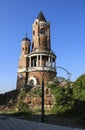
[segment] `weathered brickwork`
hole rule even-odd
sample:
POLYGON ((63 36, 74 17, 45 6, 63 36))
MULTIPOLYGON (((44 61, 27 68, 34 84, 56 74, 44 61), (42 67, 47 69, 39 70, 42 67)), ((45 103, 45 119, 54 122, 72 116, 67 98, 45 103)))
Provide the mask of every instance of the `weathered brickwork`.
POLYGON ((28 78, 30 78, 32 76, 36 77, 38 83, 41 84, 42 83, 43 75, 44 77, 44 82, 47 83, 49 81, 54 77, 55 77, 55 72, 44 72, 46 71, 42 72, 41 71, 39 72, 35 72, 37 71, 33 72, 35 71, 31 72, 30 71, 28 78))

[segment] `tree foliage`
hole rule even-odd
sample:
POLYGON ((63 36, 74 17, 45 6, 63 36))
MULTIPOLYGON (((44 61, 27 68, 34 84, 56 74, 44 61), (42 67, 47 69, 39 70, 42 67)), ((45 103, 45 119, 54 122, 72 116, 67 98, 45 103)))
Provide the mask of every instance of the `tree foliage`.
POLYGON ((57 113, 65 112, 68 111, 72 114, 79 116, 82 116, 84 119, 85 115, 85 74, 83 75, 82 75, 74 82, 72 86, 67 85, 66 87, 62 87, 61 85, 56 83, 50 84, 47 86, 50 87, 53 94, 55 98, 55 104, 52 109, 52 112, 57 113))
POLYGON ((73 95, 74 103, 73 110, 75 113, 76 115, 77 113, 77 117, 79 115, 81 117, 85 119, 85 74, 83 75, 82 75, 74 82, 73 87, 73 95))
POLYGON ((19 108, 18 112, 22 112, 26 113, 26 112, 30 113, 30 110, 28 104, 25 103, 21 101, 22 102, 19 102, 18 110, 19 108))
POLYGON ((61 87, 59 83, 59 81, 57 82, 58 81, 52 83, 53 84, 48 84, 48 87, 50 87, 53 94, 55 98, 55 104, 53 108, 52 107, 52 112, 56 113, 63 112, 67 110, 72 108, 73 104, 72 93, 73 95, 72 88, 68 86, 64 87, 61 87))
POLYGON ((74 99, 78 99, 82 101, 85 101, 85 74, 83 75, 82 75, 74 82, 73 87, 73 97, 74 99))

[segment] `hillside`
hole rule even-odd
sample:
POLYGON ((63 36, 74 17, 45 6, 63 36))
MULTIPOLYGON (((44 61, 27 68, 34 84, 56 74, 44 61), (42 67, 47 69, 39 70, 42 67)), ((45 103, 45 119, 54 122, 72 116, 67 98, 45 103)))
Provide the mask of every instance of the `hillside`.
MULTIPOLYGON (((0 111, 3 112, 7 113, 14 112, 26 112, 27 110, 31 112, 36 113, 41 111, 41 101, 42 103, 41 96, 42 94, 41 87, 37 86, 38 87, 34 87, 30 90, 16 90, 8 92, 4 94, 0 94, 0 111)), ((50 90, 50 88, 45 87, 44 94, 44 101, 45 99, 44 104, 45 102, 44 107, 46 111, 52 110, 50 109, 53 107, 54 101, 55 100, 53 95, 52 94, 50 90)))
MULTIPOLYGON (((44 98, 45 102, 44 106, 45 110, 45 122, 50 123, 56 124, 67 125, 76 127, 85 128, 85 75, 83 75, 79 77, 74 83, 66 81, 62 82, 57 81, 51 82, 46 85, 45 84, 45 88, 44 92, 45 94, 44 98)), ((29 89, 19 90, 15 90, 4 94, 0 94, 0 112, 2 113, 15 115, 19 115, 19 118, 21 118, 23 114, 23 118, 29 119, 27 120, 41 121, 41 106, 42 102, 41 97, 42 92, 40 86, 36 86, 28 90, 29 89)))

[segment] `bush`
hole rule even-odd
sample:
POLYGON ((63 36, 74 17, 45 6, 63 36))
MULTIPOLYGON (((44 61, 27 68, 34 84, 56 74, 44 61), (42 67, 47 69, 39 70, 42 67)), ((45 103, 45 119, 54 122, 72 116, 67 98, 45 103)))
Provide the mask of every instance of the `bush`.
POLYGON ((74 81, 73 88, 73 97, 74 99, 78 99, 82 101, 85 101, 85 75, 83 75, 79 77, 76 81, 75 83, 74 81))
POLYGON ((21 112, 26 113, 30 113, 30 110, 28 104, 25 103, 21 101, 20 103, 19 101, 18 111, 21 112))
POLYGON ((56 85, 55 83, 53 84, 48 84, 48 87, 50 87, 51 91, 55 98, 55 105, 53 107, 51 112, 54 113, 61 113, 66 111, 67 110, 71 109, 72 108, 74 103, 72 95, 73 95, 73 91, 71 87, 65 86, 67 87, 61 87, 60 85, 56 85))
POLYGON ((36 95, 38 95, 40 98, 42 94, 42 92, 41 88, 34 88, 32 89, 31 90, 31 94, 36 95))

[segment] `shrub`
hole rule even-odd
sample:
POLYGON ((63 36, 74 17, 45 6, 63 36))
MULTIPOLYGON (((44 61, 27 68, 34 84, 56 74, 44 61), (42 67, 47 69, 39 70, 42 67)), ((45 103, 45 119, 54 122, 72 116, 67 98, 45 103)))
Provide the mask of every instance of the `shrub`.
POLYGON ((85 101, 85 75, 80 76, 74 83, 73 86, 73 97, 74 99, 78 99, 82 101, 85 101))
POLYGON ((48 84, 48 87, 50 87, 51 91, 55 98, 55 105, 53 107, 51 112, 54 113, 58 113, 65 112, 67 110, 72 108, 74 103, 72 95, 73 95, 73 92, 71 87, 65 86, 67 87, 61 87, 60 85, 56 85, 55 83, 53 84, 48 84))
POLYGON ((31 94, 36 95, 38 95, 40 98, 42 94, 42 92, 41 88, 34 88, 32 89, 31 90, 31 94))
POLYGON ((18 111, 21 112, 26 113, 30 113, 30 110, 28 104, 25 103, 21 101, 20 103, 19 101, 18 111))

